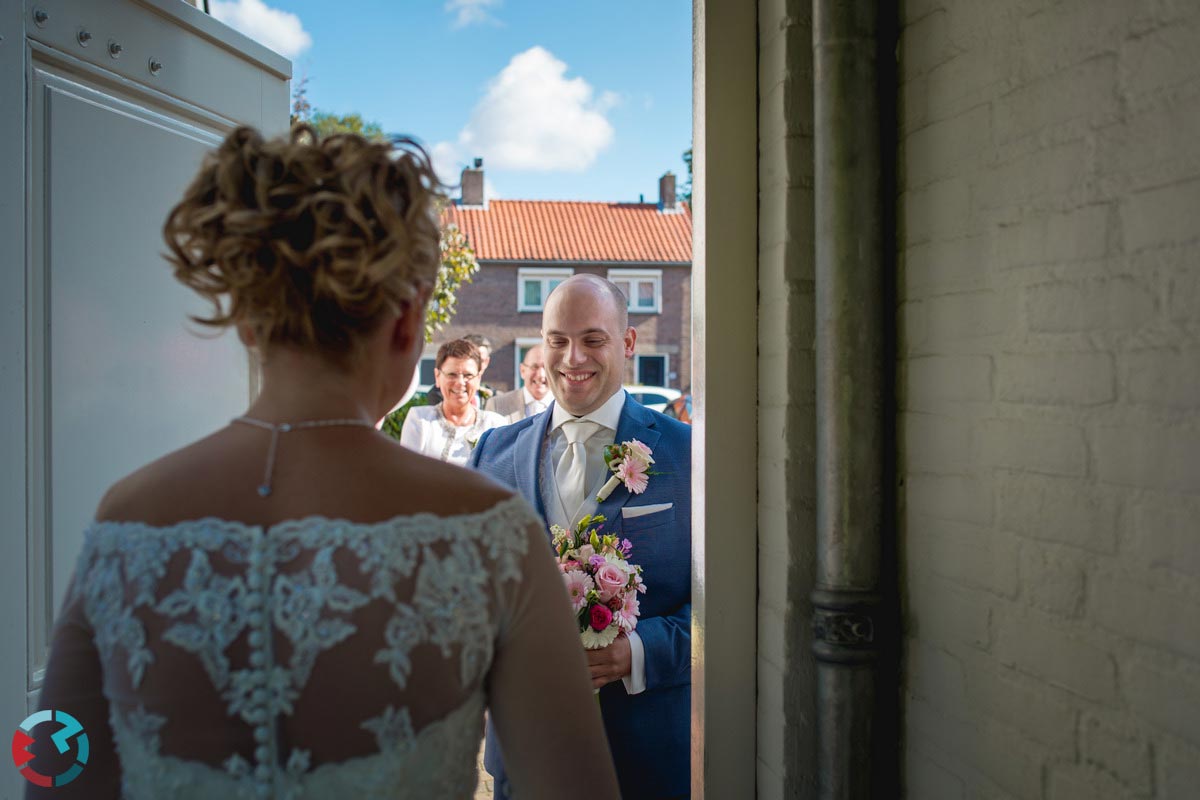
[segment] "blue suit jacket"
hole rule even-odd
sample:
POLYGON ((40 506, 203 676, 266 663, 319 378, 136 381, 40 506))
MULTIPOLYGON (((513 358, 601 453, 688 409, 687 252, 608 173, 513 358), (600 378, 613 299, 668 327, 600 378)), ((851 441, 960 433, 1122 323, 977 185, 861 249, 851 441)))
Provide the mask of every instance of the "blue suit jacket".
MULTIPOLYGON (((639 598, 641 612, 636 631, 644 644, 646 691, 629 696, 620 680, 602 688, 598 696, 624 799, 683 797, 690 792, 690 707, 691 427, 649 409, 627 396, 614 441, 639 440, 651 449, 655 462, 646 492, 634 496, 621 484, 596 510, 606 518, 603 531, 629 539, 633 546, 631 561, 642 566, 647 592, 639 598), (625 520, 621 508, 672 503, 672 508, 625 520)), ((469 465, 517 490, 546 518, 539 487, 543 448, 554 406, 539 415, 484 432, 472 453, 469 465)), ((498 745, 489 726, 485 764, 501 789, 505 783, 498 745)))

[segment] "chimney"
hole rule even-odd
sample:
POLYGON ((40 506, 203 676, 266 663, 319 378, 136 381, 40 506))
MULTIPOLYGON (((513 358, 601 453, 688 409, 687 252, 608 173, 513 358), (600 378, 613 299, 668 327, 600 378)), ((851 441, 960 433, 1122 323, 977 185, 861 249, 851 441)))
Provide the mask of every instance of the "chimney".
POLYGON ((480 207, 484 205, 484 173, 482 167, 483 162, 482 158, 474 158, 474 167, 465 168, 461 175, 461 205, 480 207))
POLYGON ((676 182, 674 174, 668 171, 659 179, 659 207, 660 211, 672 211, 676 210, 676 182))

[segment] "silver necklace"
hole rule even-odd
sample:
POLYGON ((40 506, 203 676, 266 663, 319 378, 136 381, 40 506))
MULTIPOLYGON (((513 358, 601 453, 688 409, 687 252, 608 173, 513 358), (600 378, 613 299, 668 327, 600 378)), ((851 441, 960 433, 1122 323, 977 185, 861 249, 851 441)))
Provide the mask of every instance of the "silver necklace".
POLYGON ((232 419, 232 423, 240 423, 271 431, 271 435, 265 472, 262 484, 257 487, 258 494, 265 498, 272 494, 272 478, 279 434, 305 429, 340 426, 349 426, 375 428, 374 424, 364 420, 351 418, 320 420, 310 420, 292 423, 275 424, 247 416, 232 419))

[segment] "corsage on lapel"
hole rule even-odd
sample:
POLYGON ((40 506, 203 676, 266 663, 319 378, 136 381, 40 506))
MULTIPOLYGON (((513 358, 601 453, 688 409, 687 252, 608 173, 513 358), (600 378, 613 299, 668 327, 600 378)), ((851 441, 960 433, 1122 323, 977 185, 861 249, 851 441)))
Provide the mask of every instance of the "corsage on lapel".
POLYGON ((654 462, 651 449, 635 438, 621 443, 606 446, 604 452, 605 463, 614 474, 599 491, 595 501, 599 503, 607 499, 619 484, 623 483, 632 494, 641 494, 646 490, 650 476, 660 474, 649 469, 654 462))

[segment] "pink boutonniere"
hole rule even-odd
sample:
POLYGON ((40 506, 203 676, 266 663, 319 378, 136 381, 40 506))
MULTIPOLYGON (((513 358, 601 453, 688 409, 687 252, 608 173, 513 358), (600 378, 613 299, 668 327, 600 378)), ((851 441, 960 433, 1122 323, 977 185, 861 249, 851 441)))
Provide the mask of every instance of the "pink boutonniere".
POLYGON ((608 498, 618 485, 623 483, 632 494, 641 494, 647 489, 649 476, 660 474, 650 470, 650 465, 655 464, 650 447, 635 439, 607 446, 604 452, 604 459, 609 469, 614 473, 597 494, 596 501, 601 502, 608 498))

